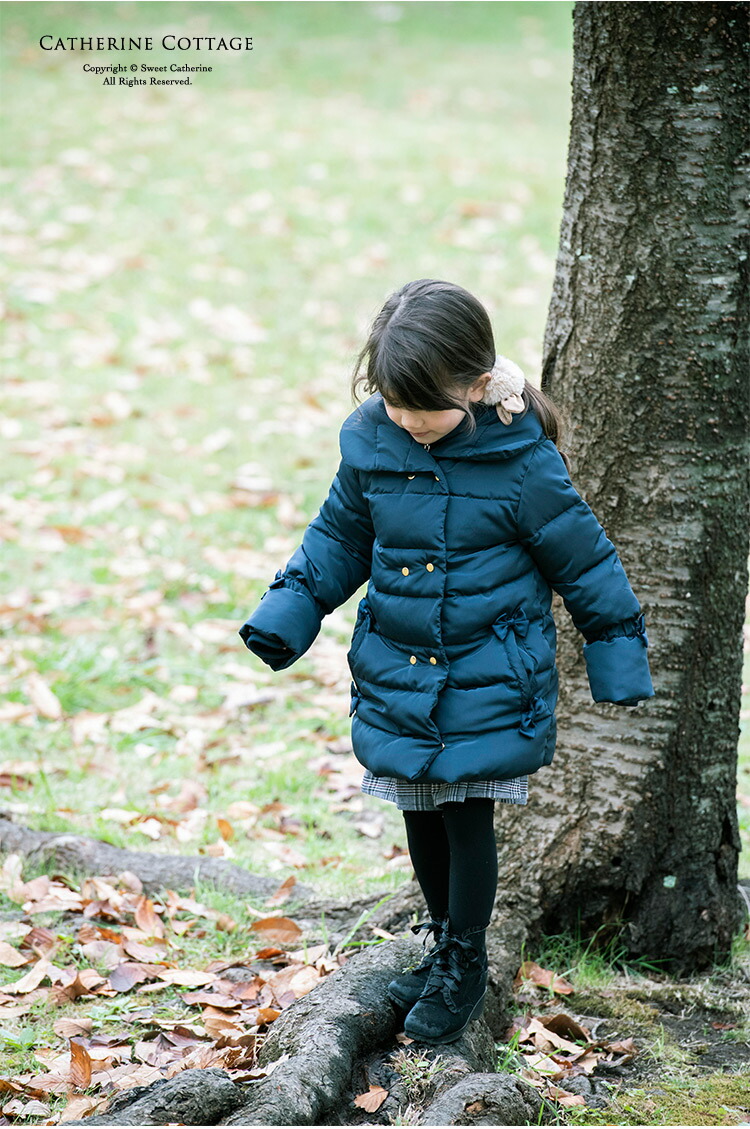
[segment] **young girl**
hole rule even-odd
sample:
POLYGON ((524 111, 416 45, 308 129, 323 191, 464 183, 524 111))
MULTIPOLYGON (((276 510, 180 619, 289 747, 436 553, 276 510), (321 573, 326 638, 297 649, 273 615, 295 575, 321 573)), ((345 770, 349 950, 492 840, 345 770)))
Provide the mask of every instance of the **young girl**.
POLYGON ((377 317, 354 372, 353 390, 363 384, 370 397, 344 421, 340 437, 342 458, 328 497, 304 534, 303 541, 239 632, 247 646, 276 671, 288 667, 307 651, 320 630, 322 618, 370 581, 359 607, 350 649, 352 738, 355 755, 365 768, 362 791, 395 802, 403 814, 411 859, 431 917, 419 927, 434 935, 436 943, 416 969, 392 982, 388 995, 408 1013, 403 1030, 413 1039, 429 1043, 452 1042, 481 1013, 487 980, 485 937, 498 885, 493 802, 526 804, 527 776, 553 760, 557 682, 551 588, 558 592, 586 642, 583 648, 593 699, 631 706, 652 695, 643 615, 611 542, 568 478, 566 460, 557 449, 558 417, 549 399, 526 382, 519 368, 496 353, 489 317, 480 302, 460 286, 419 279, 394 292, 377 317))

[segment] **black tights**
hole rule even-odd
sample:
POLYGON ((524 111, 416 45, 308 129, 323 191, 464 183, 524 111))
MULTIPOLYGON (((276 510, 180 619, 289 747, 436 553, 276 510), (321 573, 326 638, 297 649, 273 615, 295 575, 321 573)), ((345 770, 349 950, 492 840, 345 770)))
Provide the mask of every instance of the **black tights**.
POLYGON ((445 804, 437 811, 403 811, 411 861, 432 918, 437 921, 448 915, 452 931, 460 933, 471 927, 485 927, 489 922, 496 894, 498 874, 497 854, 493 823, 494 799, 476 798, 461 802, 445 804))

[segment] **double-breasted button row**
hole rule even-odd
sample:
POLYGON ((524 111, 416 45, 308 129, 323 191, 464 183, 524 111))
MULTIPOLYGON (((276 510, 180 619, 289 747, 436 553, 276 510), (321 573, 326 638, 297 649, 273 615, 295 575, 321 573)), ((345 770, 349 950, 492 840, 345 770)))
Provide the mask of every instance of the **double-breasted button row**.
MULTIPOLYGON (((430 572, 434 571, 434 565, 432 562, 428 562, 425 566, 426 570, 430 572)), ((407 576, 410 574, 410 569, 405 566, 401 568, 402 575, 407 576)))
MULTIPOLYGON (((416 476, 413 474, 411 474, 407 476, 408 480, 413 480, 416 476)), ((439 476, 435 475, 434 476, 435 481, 440 481, 440 480, 439 476)))
MULTIPOLYGON (((429 656, 429 663, 433 665, 437 665, 437 658, 434 656, 429 656)), ((416 656, 412 655, 409 660, 412 665, 415 665, 418 661, 416 656)))

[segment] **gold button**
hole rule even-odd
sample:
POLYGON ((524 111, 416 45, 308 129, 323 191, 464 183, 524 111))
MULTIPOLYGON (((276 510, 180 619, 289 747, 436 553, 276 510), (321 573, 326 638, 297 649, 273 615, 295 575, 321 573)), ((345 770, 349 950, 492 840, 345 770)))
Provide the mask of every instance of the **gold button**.
POLYGON ((437 664, 437 660, 434 656, 430 656, 429 660, 430 664, 435 665, 437 664))
POLYGON ((431 563, 427 563, 425 567, 428 572, 430 572, 434 571, 434 565, 431 563))
POLYGON ((411 474, 407 476, 409 480, 413 480, 415 478, 415 474, 411 474))
POLYGON ((409 570, 407 567, 403 567, 401 571, 403 576, 405 576, 409 575, 409 570))
POLYGON ((418 662, 416 656, 412 655, 410 658, 410 664, 414 665, 418 662))
POLYGON ((439 477, 436 475, 434 476, 435 480, 436 481, 440 481, 439 477))

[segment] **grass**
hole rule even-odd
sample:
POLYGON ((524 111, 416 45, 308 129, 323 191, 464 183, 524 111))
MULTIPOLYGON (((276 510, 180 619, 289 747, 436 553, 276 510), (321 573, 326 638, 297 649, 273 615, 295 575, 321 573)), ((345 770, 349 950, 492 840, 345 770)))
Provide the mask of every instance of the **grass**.
POLYGON ((496 320, 499 344, 532 374, 538 373, 546 304, 553 274, 563 183, 569 97, 571 5, 378 4, 155 4, 127 6, 13 2, 3 5, 7 164, 4 174, 8 333, 3 347, 6 466, 2 583, 11 596, 2 616, 5 701, 21 707, 30 700, 29 674, 37 672, 61 702, 62 719, 29 716, 0 728, 0 754, 24 779, 5 791, 6 809, 30 826, 85 832, 131 848, 216 852, 283 879, 292 870, 330 894, 396 888, 406 873, 383 856, 405 843, 402 821, 391 805, 357 795, 357 765, 327 748, 348 733, 347 639, 357 595, 324 625, 319 645, 291 670, 274 676, 244 650, 236 632, 316 511, 336 467, 338 425, 351 409, 347 380, 366 327, 388 292, 410 278, 434 274, 458 280, 484 297, 496 320), (81 63, 111 61, 84 53, 40 51, 37 37, 64 23, 68 29, 107 25, 109 35, 153 35, 157 49, 136 61, 174 61, 157 44, 177 23, 185 36, 226 32, 227 25, 253 27, 252 57, 212 57, 213 70, 187 89, 104 89, 81 63), (286 804, 288 820, 226 816, 235 801, 286 804), (185 780, 205 788, 195 813, 169 811, 185 780), (122 714, 151 693, 160 701, 139 724, 122 714), (260 704, 226 708, 228 693, 255 688, 260 704), (381 837, 372 840, 356 826, 364 812, 382 819, 381 837), (229 819, 235 836, 221 839, 218 819, 229 819))

